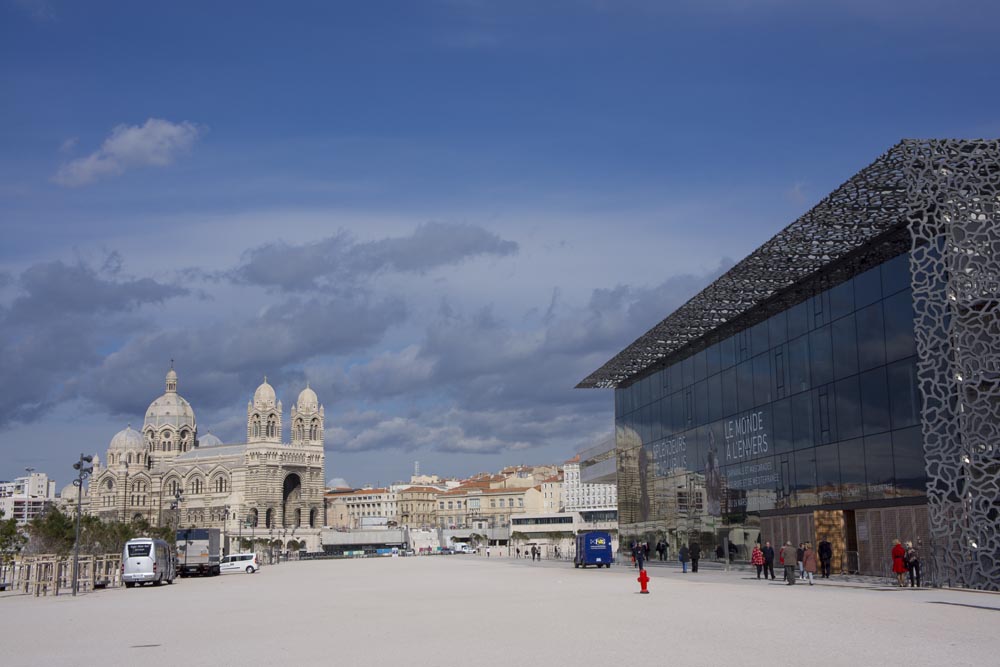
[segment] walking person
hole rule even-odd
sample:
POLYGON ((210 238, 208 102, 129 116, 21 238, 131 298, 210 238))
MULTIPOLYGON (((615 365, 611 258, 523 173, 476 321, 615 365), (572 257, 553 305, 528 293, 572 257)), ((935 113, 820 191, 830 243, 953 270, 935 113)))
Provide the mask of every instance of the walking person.
POLYGON ((919 554, 911 542, 907 541, 905 545, 906 552, 904 557, 906 566, 909 574, 910 587, 920 587, 921 583, 920 564, 919 554))
POLYGON ((800 579, 805 579, 805 573, 803 560, 804 554, 804 543, 800 543, 797 549, 796 554, 796 561, 799 572, 800 579))
POLYGON ((701 555, 700 545, 696 542, 694 542, 689 545, 689 554, 691 561, 691 569, 692 573, 698 573, 698 566, 701 555))
POLYGON ((818 556, 820 561, 821 571, 821 578, 829 578, 833 552, 831 543, 824 538, 818 545, 818 556))
MULTIPOLYGON (((765 559, 759 543, 755 543, 751 555, 751 564, 755 566, 757 571, 757 579, 761 580, 761 574, 764 569, 765 559)), ((765 581, 766 579, 766 571, 765 573, 765 581)))
POLYGON ((764 561, 764 578, 767 579, 769 572, 771 581, 775 580, 774 564, 775 552, 769 541, 766 541, 763 549, 762 550, 764 561))
POLYGON ((790 541, 786 541, 785 545, 781 550, 780 554, 784 568, 784 576, 786 581, 786 585, 794 585, 796 576, 796 555, 797 551, 790 541))
POLYGON ((637 564, 637 568, 640 572, 644 570, 645 550, 641 547, 637 549, 636 560, 637 564))
POLYGON ((689 559, 689 551, 686 545, 681 545, 679 552, 679 560, 682 566, 682 573, 687 573, 687 563, 689 559))
POLYGON ((893 564, 893 572, 896 574, 898 586, 905 587, 904 576, 907 571, 906 565, 904 561, 906 552, 899 539, 895 539, 893 543, 894 545, 891 551, 891 555, 893 564))
POLYGON ((814 576, 817 570, 817 554, 812 550, 811 543, 807 542, 804 545, 803 566, 810 585, 811 587, 814 583, 814 576))

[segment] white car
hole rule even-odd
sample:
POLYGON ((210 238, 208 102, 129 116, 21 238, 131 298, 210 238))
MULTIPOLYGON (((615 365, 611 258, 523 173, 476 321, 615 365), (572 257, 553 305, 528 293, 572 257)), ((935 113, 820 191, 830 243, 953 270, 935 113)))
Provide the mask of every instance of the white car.
POLYGON ((233 573, 242 573, 253 574, 259 570, 259 565, 256 554, 250 553, 245 554, 233 554, 223 557, 220 562, 220 571, 222 574, 233 573))

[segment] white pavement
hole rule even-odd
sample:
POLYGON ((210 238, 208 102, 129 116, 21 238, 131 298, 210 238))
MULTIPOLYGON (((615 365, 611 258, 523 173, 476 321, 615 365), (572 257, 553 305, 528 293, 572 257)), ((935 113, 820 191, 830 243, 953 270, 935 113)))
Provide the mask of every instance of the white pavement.
POLYGON ((99 591, 78 597, 38 598, 11 596, 0 598, 0 654, 8 665, 216 665, 362 664, 367 665, 580 665, 605 667, 624 663, 648 665, 905 665, 992 665, 1000 663, 1000 594, 934 590, 893 590, 767 583, 739 574, 716 572, 682 575, 675 571, 651 569, 651 595, 639 595, 635 569, 625 568, 576 570, 568 563, 457 556, 294 562, 266 568, 258 574, 180 580, 171 586, 99 591))

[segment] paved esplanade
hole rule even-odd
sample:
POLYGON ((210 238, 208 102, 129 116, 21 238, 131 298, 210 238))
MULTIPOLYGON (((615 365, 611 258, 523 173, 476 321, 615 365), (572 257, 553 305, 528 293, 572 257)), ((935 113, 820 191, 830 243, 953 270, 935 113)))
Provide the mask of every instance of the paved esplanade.
POLYGON ((75 598, 0 597, 0 646, 5 664, 30 665, 277 665, 300 664, 513 665, 615 665, 626 661, 649 665, 903 664, 922 665, 996 664, 999 651, 1000 595, 936 590, 909 591, 764 583, 737 573, 707 572, 685 576, 664 568, 650 569, 652 595, 641 596, 632 568, 574 570, 572 564, 457 556, 286 563, 258 573, 179 581, 172 586, 100 591, 75 598))

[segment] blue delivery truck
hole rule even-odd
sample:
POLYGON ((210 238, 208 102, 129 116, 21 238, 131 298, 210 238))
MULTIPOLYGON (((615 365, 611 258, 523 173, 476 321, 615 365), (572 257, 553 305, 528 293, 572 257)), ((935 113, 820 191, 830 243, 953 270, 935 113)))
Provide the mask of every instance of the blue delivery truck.
POLYGON ((603 566, 610 568, 613 561, 612 539, 610 533, 602 531, 592 531, 576 535, 576 554, 574 558, 574 564, 576 568, 592 565, 603 566))

